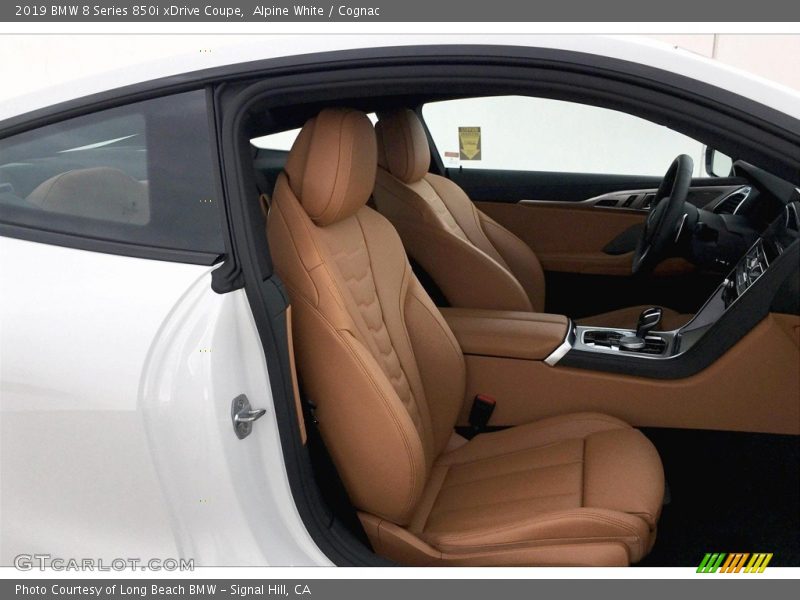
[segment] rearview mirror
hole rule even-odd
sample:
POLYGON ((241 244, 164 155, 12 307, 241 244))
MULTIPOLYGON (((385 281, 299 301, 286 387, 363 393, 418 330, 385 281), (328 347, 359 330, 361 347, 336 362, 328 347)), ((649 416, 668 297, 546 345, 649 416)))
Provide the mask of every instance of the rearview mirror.
POLYGON ((706 145, 704 154, 705 156, 705 169, 707 174, 714 177, 727 177, 732 174, 733 162, 732 158, 706 145))

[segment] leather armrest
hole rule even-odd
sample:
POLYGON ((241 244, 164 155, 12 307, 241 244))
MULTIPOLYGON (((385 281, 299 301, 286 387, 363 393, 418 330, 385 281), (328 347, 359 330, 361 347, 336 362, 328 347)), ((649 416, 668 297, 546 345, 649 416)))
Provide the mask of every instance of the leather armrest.
POLYGON ((544 313, 458 308, 440 308, 441 312, 453 332, 465 354, 491 356, 533 360, 544 360, 565 340, 569 323, 568 318, 562 315, 544 313))

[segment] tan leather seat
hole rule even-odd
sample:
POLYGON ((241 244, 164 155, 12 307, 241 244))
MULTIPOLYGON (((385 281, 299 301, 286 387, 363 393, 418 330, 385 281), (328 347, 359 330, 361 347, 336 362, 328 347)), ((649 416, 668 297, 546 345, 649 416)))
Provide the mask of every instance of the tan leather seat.
POLYGON ((306 395, 316 404, 320 432, 376 552, 407 565, 626 565, 641 558, 653 543, 663 495, 663 472, 656 450, 641 433, 615 418, 592 413, 564 415, 466 440, 453 432, 465 395, 465 366, 462 352, 448 326, 411 271, 400 239, 389 221, 365 205, 373 188, 377 164, 374 130, 364 113, 343 109, 326 109, 304 126, 289 155, 284 174, 279 175, 268 219, 267 232, 275 267, 288 288, 293 308, 293 335, 297 364, 306 395))
POLYGON ((39 185, 28 195, 27 201, 46 210, 64 214, 138 225, 146 225, 150 219, 150 209, 147 183, 138 181, 120 169, 108 167, 92 167, 64 172, 50 178, 39 185))
MULTIPOLYGON (((529 246, 477 208, 461 188, 449 179, 429 173, 430 151, 423 127, 413 110, 403 109, 381 115, 376 127, 379 166, 374 197, 377 209, 392 222, 400 235, 407 251, 432 278, 452 306, 468 308, 483 308, 543 312, 545 301, 545 279, 539 260, 529 246)), ((633 328, 644 306, 634 306, 581 319, 577 323, 600 326, 633 328)), ((664 307, 661 329, 674 329, 686 323, 691 318, 664 307)))

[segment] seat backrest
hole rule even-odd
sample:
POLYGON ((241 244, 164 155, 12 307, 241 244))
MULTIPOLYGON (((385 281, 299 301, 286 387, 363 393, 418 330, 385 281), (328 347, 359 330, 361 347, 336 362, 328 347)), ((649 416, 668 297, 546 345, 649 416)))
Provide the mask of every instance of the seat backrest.
POLYGON ((297 365, 304 393, 316 404, 320 431, 355 508, 402 525, 407 524, 420 498, 434 460, 449 441, 466 392, 464 358, 454 336, 410 269, 401 241, 389 221, 365 205, 374 187, 377 160, 374 129, 364 113, 345 109, 327 109, 306 123, 291 149, 284 172, 277 179, 266 231, 275 268, 288 288, 292 304, 293 334, 297 365))
POLYGON ((543 311, 545 288, 542 268, 534 252, 520 239, 479 210, 461 188, 449 179, 429 173, 430 151, 425 131, 417 115, 412 110, 402 109, 380 115, 376 127, 379 166, 374 196, 377 209, 392 222, 398 231, 408 252, 434 280, 451 305, 461 307, 532 311, 543 311))
POLYGON ((27 197, 28 202, 49 211, 78 216, 139 225, 147 224, 150 219, 150 209, 147 183, 138 181, 120 169, 109 167, 92 167, 67 171, 54 176, 38 185, 27 197))

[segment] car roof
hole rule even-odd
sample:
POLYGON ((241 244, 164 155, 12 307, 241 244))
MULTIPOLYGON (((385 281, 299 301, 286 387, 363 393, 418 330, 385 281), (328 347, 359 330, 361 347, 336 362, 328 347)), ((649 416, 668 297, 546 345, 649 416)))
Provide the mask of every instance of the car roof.
POLYGON ((507 47, 511 56, 514 47, 538 48, 582 53, 621 60, 671 72, 724 89, 800 119, 800 92, 679 48, 654 40, 632 36, 570 35, 379 35, 270 35, 268 45, 262 41, 237 43, 214 48, 214 52, 184 54, 95 74, 0 102, 0 121, 97 94, 118 91, 121 97, 127 87, 149 82, 153 90, 163 84, 165 89, 179 81, 184 84, 199 83, 255 72, 264 61, 295 56, 323 62, 331 58, 330 52, 376 48, 398 47, 398 53, 409 53, 409 47, 418 46, 433 47, 484 46, 507 47))

